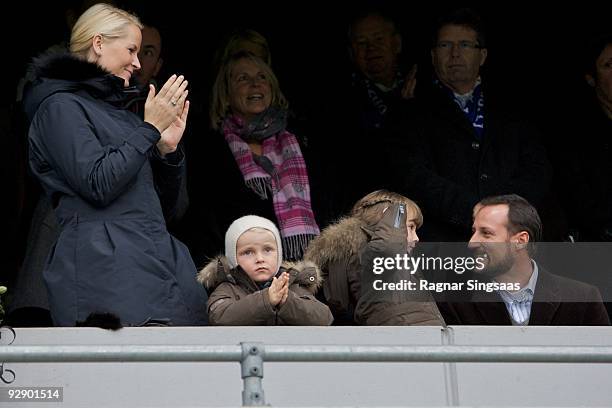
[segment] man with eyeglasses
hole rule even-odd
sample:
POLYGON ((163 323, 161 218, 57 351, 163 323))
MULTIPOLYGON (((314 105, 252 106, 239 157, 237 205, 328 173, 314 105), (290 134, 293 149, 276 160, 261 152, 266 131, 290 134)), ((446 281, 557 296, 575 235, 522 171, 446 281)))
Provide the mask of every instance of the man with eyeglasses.
POLYGON ((416 126, 417 139, 391 148, 393 166, 401 176, 396 190, 403 191, 422 205, 427 222, 423 229, 424 241, 463 241, 470 237, 472 208, 482 198, 492 195, 517 193, 538 206, 542 203, 550 185, 551 171, 545 152, 534 129, 515 117, 505 112, 483 83, 480 73, 488 54, 481 19, 472 10, 462 9, 441 18, 434 33, 431 51, 431 58, 435 76, 431 89, 418 95, 416 99, 420 108, 419 122, 416 126))

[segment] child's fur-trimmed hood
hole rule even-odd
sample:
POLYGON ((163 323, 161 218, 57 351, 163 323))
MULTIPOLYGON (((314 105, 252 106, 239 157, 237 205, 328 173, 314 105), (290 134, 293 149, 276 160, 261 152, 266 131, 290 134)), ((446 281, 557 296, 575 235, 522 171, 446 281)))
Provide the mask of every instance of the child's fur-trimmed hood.
MULTIPOLYGON (((197 281, 210 291, 212 291, 223 282, 229 282, 233 284, 238 284, 235 275, 236 271, 230 268, 228 260, 224 255, 219 255, 211 260, 205 267, 201 269, 197 275, 197 281)), ((285 261, 280 267, 280 271, 287 271, 290 275, 290 285, 296 283, 305 288, 313 294, 319 289, 323 281, 320 269, 312 262, 306 261, 302 261, 294 263, 285 261)))
POLYGON ((310 244, 304 256, 304 260, 312 262, 320 267, 323 267, 331 262, 351 259, 358 255, 360 250, 368 241, 368 235, 365 230, 366 226, 362 221, 355 217, 346 217, 329 226, 322 231, 321 235, 315 238, 310 244))

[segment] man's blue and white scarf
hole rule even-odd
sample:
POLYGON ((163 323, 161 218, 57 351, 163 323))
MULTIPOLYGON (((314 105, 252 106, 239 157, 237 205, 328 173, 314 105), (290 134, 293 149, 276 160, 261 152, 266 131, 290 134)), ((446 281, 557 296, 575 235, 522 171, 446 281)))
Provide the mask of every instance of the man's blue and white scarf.
POLYGON ((472 91, 466 94, 461 95, 456 93, 438 81, 435 82, 452 97, 455 102, 464 113, 472 125, 476 133, 478 139, 482 139, 484 131, 484 96, 482 90, 480 77, 476 83, 476 85, 472 91))

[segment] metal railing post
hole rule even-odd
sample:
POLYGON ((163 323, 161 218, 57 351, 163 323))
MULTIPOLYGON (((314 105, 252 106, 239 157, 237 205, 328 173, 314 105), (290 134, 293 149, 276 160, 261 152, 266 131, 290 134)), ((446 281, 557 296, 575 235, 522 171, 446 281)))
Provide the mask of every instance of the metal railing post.
POLYGON ((261 406, 265 405, 265 397, 262 384, 263 374, 263 361, 265 350, 263 343, 259 342, 254 342, 244 343, 241 343, 242 350, 241 365, 241 375, 243 382, 242 402, 243 406, 261 406))

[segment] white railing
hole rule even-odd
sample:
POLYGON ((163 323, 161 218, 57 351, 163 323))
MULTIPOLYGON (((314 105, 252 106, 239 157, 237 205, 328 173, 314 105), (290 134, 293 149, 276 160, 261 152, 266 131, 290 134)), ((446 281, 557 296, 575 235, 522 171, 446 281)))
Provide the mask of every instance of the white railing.
POLYGON ((195 345, 185 346, 175 345, 153 346, 134 345, 50 346, 0 346, 0 361, 7 363, 96 362, 240 362, 244 389, 242 395, 243 406, 265 405, 265 399, 262 385, 264 361, 273 362, 455 362, 498 363, 502 362, 515 363, 612 363, 612 347, 608 346, 465 346, 459 345, 437 346, 365 346, 343 345, 276 345, 257 342, 245 342, 238 345, 195 345))

